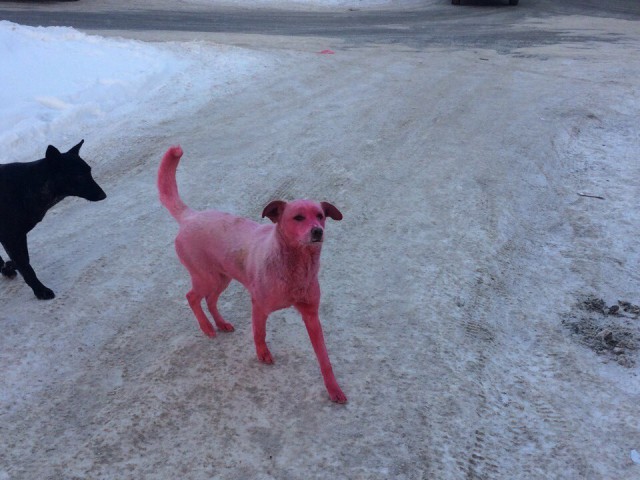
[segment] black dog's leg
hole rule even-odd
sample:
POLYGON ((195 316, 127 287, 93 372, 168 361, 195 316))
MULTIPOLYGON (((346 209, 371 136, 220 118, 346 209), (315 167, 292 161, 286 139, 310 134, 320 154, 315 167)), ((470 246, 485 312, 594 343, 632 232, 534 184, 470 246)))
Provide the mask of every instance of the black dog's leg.
POLYGON ((16 269, 14 263, 10 260, 6 262, 3 261, 2 257, 0 257, 0 273, 4 276, 10 278, 14 278, 16 275, 16 269))
POLYGON ((26 235, 8 240, 5 239, 2 243, 6 251, 17 269, 23 277, 25 281, 32 289, 35 295, 39 299, 52 299, 56 296, 53 291, 42 284, 39 280, 30 264, 28 250, 26 235))

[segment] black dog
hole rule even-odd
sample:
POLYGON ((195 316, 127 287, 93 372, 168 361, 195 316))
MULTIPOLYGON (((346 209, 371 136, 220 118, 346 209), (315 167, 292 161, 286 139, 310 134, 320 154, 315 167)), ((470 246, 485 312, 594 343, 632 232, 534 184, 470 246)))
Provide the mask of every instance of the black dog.
POLYGON ((13 163, 0 165, 0 241, 11 260, 5 263, 0 256, 0 272, 7 277, 15 277, 17 268, 38 299, 51 299, 55 297, 55 293, 40 282, 30 264, 27 243, 27 233, 33 229, 36 224, 42 220, 49 209, 68 196, 76 196, 92 201, 99 201, 106 198, 106 194, 94 180, 89 165, 78 155, 84 139, 66 153, 62 153, 51 145, 47 148, 45 159, 27 163, 13 163))

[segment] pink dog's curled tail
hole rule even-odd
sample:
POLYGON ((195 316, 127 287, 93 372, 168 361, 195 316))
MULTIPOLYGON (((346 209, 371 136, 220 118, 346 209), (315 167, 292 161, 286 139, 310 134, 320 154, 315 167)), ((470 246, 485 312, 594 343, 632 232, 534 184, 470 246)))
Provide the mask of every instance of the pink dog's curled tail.
POLYGON ((174 218, 179 221, 182 215, 189 208, 181 199, 178 192, 176 177, 176 172, 178 164, 183 153, 182 148, 178 145, 169 148, 162 158, 158 172, 157 186, 158 186, 160 200, 174 218))

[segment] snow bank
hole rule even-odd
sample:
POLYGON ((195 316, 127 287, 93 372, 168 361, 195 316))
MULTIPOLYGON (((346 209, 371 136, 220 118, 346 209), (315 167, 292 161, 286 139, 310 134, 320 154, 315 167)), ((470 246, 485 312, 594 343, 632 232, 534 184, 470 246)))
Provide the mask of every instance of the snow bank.
POLYGON ((212 48, 195 42, 176 44, 155 44, 90 36, 71 28, 36 28, 0 21, 0 84, 4 87, 0 90, 0 163, 33 160, 34 151, 41 156, 47 144, 64 141, 76 141, 92 129, 109 124, 117 123, 119 119, 137 117, 140 121, 166 118, 178 104, 181 111, 200 104, 207 98, 228 92, 238 78, 251 74, 265 65, 265 58, 241 49, 225 47, 212 48))

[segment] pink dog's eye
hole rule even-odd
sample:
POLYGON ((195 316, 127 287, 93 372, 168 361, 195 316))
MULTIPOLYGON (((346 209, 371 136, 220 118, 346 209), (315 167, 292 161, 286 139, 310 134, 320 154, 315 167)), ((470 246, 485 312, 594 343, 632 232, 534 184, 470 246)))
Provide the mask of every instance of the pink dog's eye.
POLYGON ((297 215, 293 217, 295 221, 296 221, 300 222, 305 220, 305 217, 302 215, 297 215))
POLYGON ((322 214, 318 214, 317 217, 318 220, 323 220, 324 216, 322 214))

